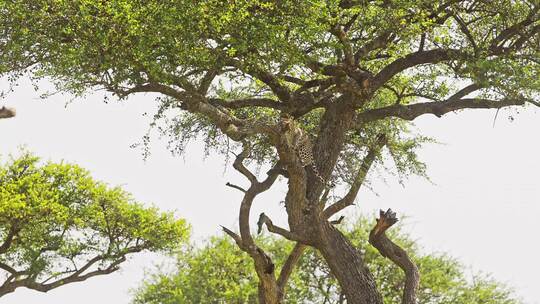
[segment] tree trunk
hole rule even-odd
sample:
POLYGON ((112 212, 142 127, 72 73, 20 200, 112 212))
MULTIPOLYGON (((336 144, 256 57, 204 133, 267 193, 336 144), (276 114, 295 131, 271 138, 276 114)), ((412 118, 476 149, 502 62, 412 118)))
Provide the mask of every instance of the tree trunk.
MULTIPOLYGON (((382 297, 378 291, 373 277, 366 266, 360 253, 349 241, 346 237, 329 223, 326 219, 318 214, 311 214, 313 222, 318 224, 316 229, 318 235, 310 235, 317 240, 314 245, 321 253, 340 285, 348 304, 382 304, 382 297)), ((321 129, 314 150, 314 154, 320 171, 324 177, 329 177, 334 169, 345 139, 345 134, 354 118, 354 111, 345 106, 351 97, 345 95, 342 99, 343 105, 328 108, 322 118, 321 129)), ((310 183, 307 193, 307 198, 311 204, 317 204, 322 189, 321 185, 310 183)), ((319 209, 325 206, 318 205, 319 209)))
POLYGON ((258 289, 258 296, 259 304, 281 304, 282 300, 281 293, 275 281, 276 280, 267 280, 260 278, 258 289))
MULTIPOLYGON (((326 186, 322 183, 318 182, 314 174, 307 174, 307 183, 304 169, 299 172, 292 171, 295 166, 289 166, 289 187, 285 201, 288 217, 289 226, 292 232, 299 236, 303 243, 314 247, 320 251, 331 271, 338 281, 345 296, 348 304, 382 304, 382 297, 378 291, 374 279, 365 264, 361 255, 342 233, 333 227, 322 214, 324 207, 319 198, 326 186)), ((347 131, 354 120, 355 112, 350 108, 351 97, 346 95, 341 97, 335 105, 327 108, 322 118, 319 132, 313 149, 313 153, 319 173, 326 179, 330 177, 338 159, 344 143, 347 131)), ((280 159, 286 162, 286 155, 280 155, 280 159)))
POLYGON ((338 281, 341 288, 347 299, 347 304, 383 304, 382 297, 378 291, 373 277, 364 262, 360 252, 350 243, 344 235, 335 228, 329 224, 324 226, 323 231, 321 231, 321 242, 316 246, 327 263, 332 273, 338 281))

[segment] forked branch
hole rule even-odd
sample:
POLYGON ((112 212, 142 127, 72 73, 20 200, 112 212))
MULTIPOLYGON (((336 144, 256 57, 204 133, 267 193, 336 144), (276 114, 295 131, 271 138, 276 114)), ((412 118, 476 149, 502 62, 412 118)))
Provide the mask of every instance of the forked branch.
POLYGON ((394 225, 398 220, 395 213, 390 208, 386 212, 380 209, 380 215, 375 226, 370 232, 369 241, 379 252, 383 256, 388 258, 405 272, 405 284, 403 293, 402 304, 416 304, 416 294, 419 284, 420 277, 418 269, 416 265, 404 250, 388 238, 385 233, 387 229, 394 225))

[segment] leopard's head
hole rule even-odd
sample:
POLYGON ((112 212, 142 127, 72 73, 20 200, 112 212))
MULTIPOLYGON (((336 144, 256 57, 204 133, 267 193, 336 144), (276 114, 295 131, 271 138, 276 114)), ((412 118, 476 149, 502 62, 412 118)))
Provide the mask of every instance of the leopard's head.
POLYGON ((280 117, 280 121, 279 124, 282 131, 286 131, 291 129, 293 124, 293 118, 290 114, 286 113, 281 113, 280 117))

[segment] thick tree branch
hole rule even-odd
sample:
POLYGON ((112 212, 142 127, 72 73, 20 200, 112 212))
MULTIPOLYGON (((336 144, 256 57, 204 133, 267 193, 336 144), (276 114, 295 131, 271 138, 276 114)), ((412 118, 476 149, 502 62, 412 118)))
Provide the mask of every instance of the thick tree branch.
POLYGON ((227 64, 240 70, 258 79, 267 85, 271 90, 281 101, 285 102, 289 102, 291 98, 291 91, 285 86, 281 84, 277 76, 267 71, 260 69, 254 68, 253 66, 247 67, 239 61, 234 59, 229 58, 227 61, 227 64))
POLYGON ((250 210, 254 199, 259 194, 269 189, 273 184, 279 175, 279 169, 280 165, 279 161, 268 173, 268 177, 262 182, 259 182, 254 174, 246 168, 243 162, 250 155, 250 148, 248 143, 244 142, 242 152, 238 154, 233 164, 233 167, 247 178, 250 182, 251 186, 247 190, 241 189, 245 193, 241 203, 239 219, 240 223, 240 233, 243 244, 248 247, 254 248, 255 246, 253 239, 250 232, 249 221, 250 210))
POLYGON ((291 274, 306 248, 306 245, 300 243, 296 243, 296 244, 290 253, 281 269, 277 282, 279 287, 283 292, 286 286, 288 280, 291 274))
POLYGON ((87 261, 84 266, 78 269, 76 267, 71 271, 66 271, 62 273, 72 273, 71 275, 59 278, 55 281, 50 283, 45 283, 51 279, 51 277, 41 282, 36 281, 36 275, 31 275, 32 271, 16 271, 9 266, 1 267, 12 274, 0 287, 0 297, 14 291, 20 287, 24 287, 42 292, 46 292, 55 288, 71 283, 84 281, 92 277, 96 276, 109 274, 119 269, 119 265, 126 260, 126 255, 130 253, 139 252, 145 248, 142 246, 134 246, 122 250, 122 254, 112 255, 98 255, 87 261), (87 272, 86 271, 99 262, 106 260, 107 259, 114 259, 106 268, 100 268, 87 272), (26 278, 17 279, 17 277, 22 275, 26 275, 26 278))
POLYGON ((367 122, 375 121, 381 119, 389 117, 396 117, 407 120, 412 120, 421 115, 426 114, 433 114, 439 117, 447 113, 464 109, 497 109, 510 106, 521 106, 528 102, 533 104, 534 102, 522 99, 513 99, 493 100, 478 98, 462 98, 464 99, 450 100, 443 102, 431 102, 419 103, 408 105, 395 105, 366 111, 358 114, 357 121, 360 126, 367 122))
POLYGON ((252 75, 259 79, 271 88, 275 95, 279 97, 282 101, 286 102, 290 101, 291 93, 289 89, 284 86, 280 84, 279 80, 272 74, 268 72, 264 71, 259 71, 257 70, 252 72, 252 75))
POLYGON ((11 108, 7 108, 4 106, 3 105, 0 109, 0 119, 11 118, 17 115, 15 109, 11 108))
MULTIPOLYGON (((261 182, 243 165, 243 161, 249 154, 249 147, 244 144, 244 149, 237 157, 233 166, 250 180, 251 184, 250 188, 244 192, 244 197, 241 203, 239 219, 240 231, 239 235, 222 226, 223 231, 233 238, 240 249, 249 254, 254 261, 255 267, 259 280, 259 301, 262 303, 276 303, 283 297, 284 289, 279 286, 274 274, 275 266, 270 256, 262 249, 256 245, 250 233, 249 216, 252 203, 256 195, 270 188, 280 174, 281 170, 281 163, 279 162, 271 169, 267 173, 267 178, 261 182)), ((270 221, 269 229, 283 233, 286 235, 292 235, 291 233, 282 228, 273 226, 270 221)), ((261 230, 262 223, 258 225, 261 230)), ((294 260, 288 263, 296 263, 294 260)))
POLYGON ((463 51, 455 49, 433 49, 431 50, 419 51, 409 54, 390 63, 371 79, 370 83, 372 92, 384 85, 392 77, 405 70, 412 67, 424 64, 433 64, 454 59, 462 59, 468 57, 463 51))
POLYGON ((240 141, 248 135, 261 134, 265 134, 272 138, 276 137, 276 133, 272 126, 258 121, 246 120, 238 118, 231 114, 226 109, 220 108, 213 104, 204 96, 200 94, 197 90, 189 91, 181 91, 169 86, 154 82, 142 84, 126 90, 109 88, 107 89, 120 96, 126 96, 133 93, 150 92, 160 93, 178 100, 181 108, 190 112, 204 115, 211 120, 224 133, 232 139, 236 141, 240 141))
POLYGON ((214 69, 206 72, 202 78, 200 82, 199 86, 197 90, 201 95, 206 95, 208 91, 213 80, 218 76, 219 72, 219 71, 214 69))
MULTIPOLYGON (((386 66, 376 75, 371 80, 371 87, 372 91, 376 90, 386 83, 390 78, 407 69, 412 67, 424 64, 434 64, 446 61, 458 59, 466 59, 471 56, 461 50, 455 49, 434 49, 430 50, 421 50, 407 55, 394 61, 386 66)), ((527 35, 520 32, 538 20, 536 14, 540 9, 538 5, 533 8, 524 20, 509 27, 501 32, 492 42, 488 50, 487 56, 494 56, 507 53, 520 47, 529 38, 538 32, 534 29, 527 35), (520 36, 522 41, 511 47, 504 47, 504 42, 518 35, 520 36)), ((476 53, 478 52, 476 44, 470 32, 463 21, 459 17, 454 15, 461 29, 467 36, 474 48, 476 53)))
POLYGON ((367 154, 363 160, 358 171, 351 187, 346 195, 341 199, 335 203, 328 207, 323 211, 323 218, 327 219, 338 212, 351 205, 352 205, 361 187, 364 182, 368 172, 374 162, 375 158, 379 154, 381 149, 386 143, 387 139, 385 135, 381 134, 378 138, 374 146, 369 149, 367 154))
POLYGON ((286 105, 276 100, 269 98, 247 98, 232 100, 225 100, 218 98, 210 98, 209 102, 214 105, 224 107, 230 109, 237 109, 249 107, 261 107, 277 109, 278 110, 282 110, 286 108, 286 105))
MULTIPOLYGON (((314 144, 313 151, 314 156, 318 170, 323 179, 328 180, 334 169, 345 141, 345 135, 352 125, 355 114, 351 109, 350 103, 354 103, 354 97, 349 94, 345 94, 339 98, 339 103, 327 108, 321 119, 319 131, 317 138, 314 144)), ((326 185, 319 183, 312 182, 317 177, 311 174, 308 177, 309 188, 307 190, 307 198, 310 203, 318 204, 320 196, 323 192, 326 185)))
POLYGON ((370 232, 369 241, 379 252, 383 256, 388 258, 398 266, 405 272, 405 284, 403 293, 402 304, 416 304, 416 294, 419 284, 420 277, 418 269, 415 263, 411 260, 406 251, 391 241, 385 234, 386 230, 396 223, 398 220, 395 213, 390 208, 385 212, 380 210, 380 216, 375 226, 370 232))
POLYGON ((266 179, 259 183, 258 186, 258 191, 262 192, 267 190, 273 185, 277 178, 282 172, 282 170, 283 170, 281 161, 279 161, 267 172, 267 176, 266 179))

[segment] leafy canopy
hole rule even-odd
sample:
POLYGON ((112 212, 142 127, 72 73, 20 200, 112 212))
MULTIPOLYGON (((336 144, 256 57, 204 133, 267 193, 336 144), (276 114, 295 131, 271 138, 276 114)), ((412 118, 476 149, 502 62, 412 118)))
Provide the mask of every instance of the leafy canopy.
POLYGON ((189 228, 184 220, 175 219, 172 213, 163 213, 154 208, 145 207, 120 188, 113 188, 91 178, 89 172, 76 165, 61 163, 41 163, 38 157, 26 153, 17 158, 12 158, 0 166, 0 272, 3 276, 0 286, 0 296, 12 292, 19 287, 25 287, 41 291, 47 291, 68 283, 82 281, 93 276, 107 274, 116 271, 129 254, 144 251, 169 251, 185 241, 189 234, 189 228))
POLYGON ((265 131, 253 127, 253 121, 273 122, 278 118, 277 112, 288 112, 299 118, 303 128, 315 135, 319 130, 321 114, 332 105, 344 103, 344 96, 358 115, 356 129, 352 127, 346 143, 349 147, 342 152, 343 163, 351 163, 374 140, 369 135, 384 129, 391 144, 387 145, 400 173, 424 174, 423 167, 416 158, 413 150, 425 139, 408 136, 403 122, 392 118, 409 120, 426 113, 438 115, 465 108, 493 108, 537 102, 540 85, 538 3, 529 0, 431 1, 426 0, 374 1, 337 0, 285 1, 243 0, 239 1, 151 1, 40 0, 34 1, 9 0, 0 2, 0 73, 16 78, 28 70, 36 78, 48 77, 55 82, 59 90, 82 94, 89 89, 104 88, 122 98, 138 92, 162 93, 161 110, 155 118, 164 118, 167 109, 182 109, 167 121, 163 131, 170 135, 172 148, 182 151, 186 142, 197 136, 205 137, 208 146, 227 152, 230 144, 227 137, 237 140, 246 136, 257 146, 252 157, 262 163, 277 158, 265 131), (473 92, 474 98, 465 98, 473 92))

